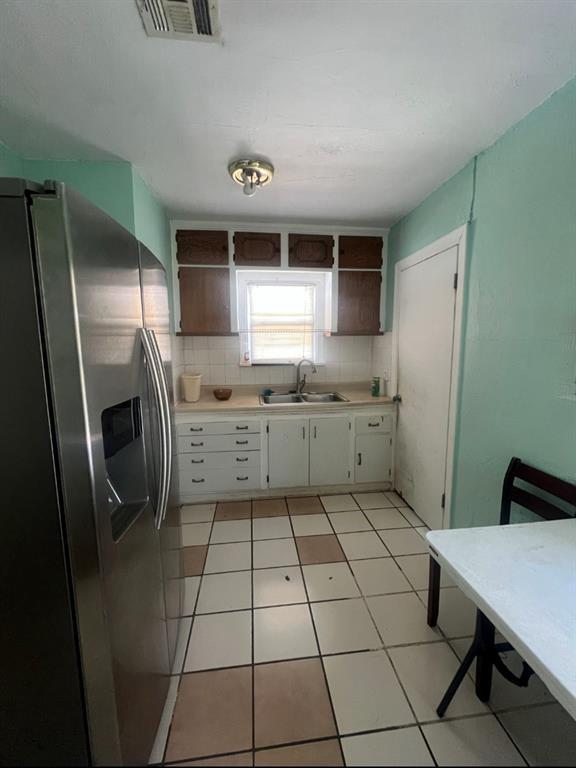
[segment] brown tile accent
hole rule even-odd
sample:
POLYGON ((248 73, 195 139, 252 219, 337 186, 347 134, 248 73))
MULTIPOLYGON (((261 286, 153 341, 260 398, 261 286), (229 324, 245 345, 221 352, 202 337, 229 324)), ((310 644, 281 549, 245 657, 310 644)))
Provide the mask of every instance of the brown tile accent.
POLYGON ((252 501, 252 514, 253 518, 284 516, 288 515, 288 511, 285 500, 284 498, 276 498, 272 499, 260 499, 252 501))
POLYGON ((166 761, 174 761, 206 756, 244 751, 252 749, 252 709, 251 666, 182 675, 166 752, 166 761))
POLYGON ((336 728, 333 717, 321 663, 319 659, 305 659, 305 660, 281 662, 254 666, 255 740, 257 747, 279 745, 297 741, 309 740, 336 735, 336 728))
POLYGON ((184 576, 197 576, 202 575, 207 554, 208 546, 206 545, 200 545, 196 546, 191 546, 182 548, 183 558, 183 564, 184 576))
POLYGON ((203 759, 192 761, 180 762, 173 765, 184 766, 221 766, 233 768, 237 766, 253 766, 253 752, 244 752, 220 757, 203 759))
POLYGON ((234 501, 232 502, 218 502, 214 519, 218 521, 244 519, 251 517, 251 501, 234 501))
POLYGON ((288 498, 287 501, 290 515, 313 514, 324 513, 325 511, 318 497, 316 495, 311 497, 304 497, 288 498))
POLYGON ((301 564, 304 565, 335 562, 346 561, 344 553, 336 536, 332 534, 322 535, 296 537, 295 540, 301 564))
POLYGON ((322 767, 343 766, 344 764, 338 740, 323 741, 259 751, 255 753, 255 766, 299 766, 322 767))

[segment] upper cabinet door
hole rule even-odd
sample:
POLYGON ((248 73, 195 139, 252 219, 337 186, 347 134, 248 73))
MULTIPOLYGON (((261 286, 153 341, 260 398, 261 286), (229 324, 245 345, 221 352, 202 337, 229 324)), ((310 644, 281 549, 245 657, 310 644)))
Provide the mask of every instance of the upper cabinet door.
POLYGON ((203 335, 226 335, 231 333, 230 316, 230 270, 226 268, 189 268, 185 267, 179 269, 178 274, 180 290, 181 332, 190 334, 203 335))
POLYGON ((280 234, 270 233, 259 233, 237 232, 234 235, 234 261, 237 266, 247 266, 280 267, 280 234))
POLYGON ((339 271, 338 278, 338 333, 352 335, 373 335, 380 333, 380 296, 382 276, 380 272, 360 271, 339 271))
POLYGON ((177 260, 179 264, 206 265, 228 265, 228 232, 216 230, 177 230, 176 234, 177 250, 177 260))
POLYGON ((358 236, 339 236, 339 268, 346 268, 369 269, 380 269, 382 266, 382 247, 383 241, 381 237, 358 236))
POLYGON ((333 255, 334 240, 332 235, 323 235, 289 234, 289 267, 306 268, 331 268, 334 262, 333 255))

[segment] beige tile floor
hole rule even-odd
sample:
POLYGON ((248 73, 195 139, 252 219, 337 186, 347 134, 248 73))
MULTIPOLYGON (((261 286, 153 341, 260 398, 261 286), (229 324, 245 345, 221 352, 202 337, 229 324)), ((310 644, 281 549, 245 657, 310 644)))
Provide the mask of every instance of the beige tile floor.
MULTIPOLYGON (((167 764, 251 766, 572 765, 576 747, 576 723, 562 710, 539 680, 533 677, 528 690, 515 688, 496 673, 490 707, 476 699, 472 678, 466 678, 442 722, 434 711, 469 642, 476 609, 449 580, 443 581, 438 627, 432 630, 426 624, 427 559, 423 523, 395 493, 379 492, 193 505, 182 508, 185 582, 184 616, 169 700, 154 752, 167 764)), ((513 667, 521 662, 512 652, 507 660, 513 667)))

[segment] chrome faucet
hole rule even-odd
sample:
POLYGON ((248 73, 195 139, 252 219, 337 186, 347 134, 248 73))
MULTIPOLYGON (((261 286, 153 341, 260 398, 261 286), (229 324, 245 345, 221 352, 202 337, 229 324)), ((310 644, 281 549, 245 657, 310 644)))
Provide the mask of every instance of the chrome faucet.
POLYGON ((306 383, 306 373, 301 377, 300 370, 301 372, 301 366, 305 363, 310 365, 314 374, 317 370, 314 363, 310 360, 305 358, 300 360, 297 366, 296 391, 299 395, 303 390, 306 383))

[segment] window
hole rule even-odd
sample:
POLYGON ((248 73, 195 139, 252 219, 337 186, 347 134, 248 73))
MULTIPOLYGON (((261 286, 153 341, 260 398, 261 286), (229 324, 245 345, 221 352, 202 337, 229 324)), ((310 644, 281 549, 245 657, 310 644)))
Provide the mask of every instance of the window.
POLYGON ((331 272, 300 272, 293 270, 275 271, 237 270, 238 327, 242 353, 242 364, 294 364, 304 357, 320 362, 321 353, 320 340, 330 327, 331 272))

